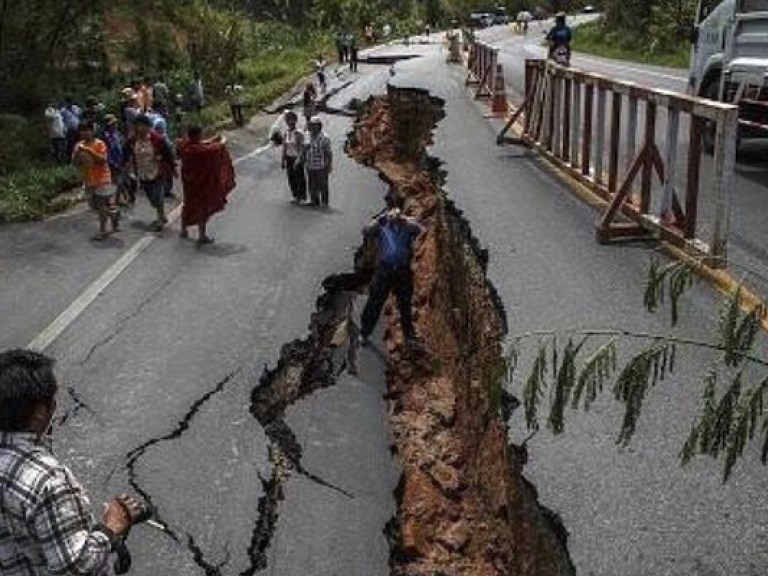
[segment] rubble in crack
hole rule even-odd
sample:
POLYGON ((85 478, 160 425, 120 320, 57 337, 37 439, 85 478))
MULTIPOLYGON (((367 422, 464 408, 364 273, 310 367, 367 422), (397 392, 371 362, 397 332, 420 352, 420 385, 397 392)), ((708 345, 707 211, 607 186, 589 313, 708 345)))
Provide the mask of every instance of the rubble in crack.
POLYGON ((395 448, 404 472, 397 490, 398 512, 386 530, 392 546, 391 573, 400 576, 438 576, 557 575, 574 573, 566 549, 567 534, 555 515, 539 506, 535 489, 522 475, 521 451, 508 445, 506 423, 498 416, 504 405, 506 367, 502 353, 502 341, 507 331, 505 312, 494 289, 486 277, 487 253, 481 249, 460 211, 444 197, 439 164, 425 153, 435 125, 443 116, 443 103, 422 90, 390 87, 386 96, 371 99, 361 111, 347 150, 359 162, 378 170, 382 178, 407 199, 406 212, 420 220, 427 230, 414 255, 414 316, 427 353, 405 352, 395 306, 390 302, 385 310, 385 341, 392 365, 387 381, 387 397, 395 448))

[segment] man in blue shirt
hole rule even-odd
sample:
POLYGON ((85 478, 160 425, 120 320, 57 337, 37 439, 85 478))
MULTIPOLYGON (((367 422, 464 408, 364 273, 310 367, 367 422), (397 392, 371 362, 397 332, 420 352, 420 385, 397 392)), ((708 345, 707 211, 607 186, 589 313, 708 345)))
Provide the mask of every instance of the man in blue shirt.
POLYGON ((410 346, 416 343, 416 335, 412 317, 413 275, 411 268, 414 240, 423 233, 423 228, 413 219, 405 216, 402 212, 404 203, 401 197, 390 202, 390 208, 387 213, 368 224, 363 232, 367 236, 375 237, 378 245, 378 255, 376 271, 369 289, 369 297, 362 314, 361 325, 361 345, 365 346, 377 322, 387 298, 391 292, 395 296, 400 316, 400 321, 406 344, 410 346))

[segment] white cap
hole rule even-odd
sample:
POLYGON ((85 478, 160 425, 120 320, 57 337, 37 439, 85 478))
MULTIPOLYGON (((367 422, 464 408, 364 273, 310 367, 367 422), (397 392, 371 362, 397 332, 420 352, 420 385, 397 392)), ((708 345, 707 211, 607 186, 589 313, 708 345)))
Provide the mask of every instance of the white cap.
POLYGON ((312 116, 309 120, 309 124, 322 124, 321 118, 319 116, 315 115, 316 116, 312 116))

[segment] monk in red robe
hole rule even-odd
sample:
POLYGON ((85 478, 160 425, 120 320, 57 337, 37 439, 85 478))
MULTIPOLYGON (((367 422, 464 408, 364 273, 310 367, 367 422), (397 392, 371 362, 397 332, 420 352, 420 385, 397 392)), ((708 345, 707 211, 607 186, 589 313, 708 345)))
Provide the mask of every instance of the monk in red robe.
POLYGON ((207 234, 207 222, 212 215, 223 210, 227 202, 227 196, 235 187, 234 167, 223 137, 219 136, 209 139, 202 139, 202 130, 198 127, 190 127, 186 135, 179 143, 177 149, 182 166, 181 173, 184 200, 181 219, 181 238, 188 238, 188 227, 197 225, 199 231, 198 244, 210 244, 214 239, 207 234))

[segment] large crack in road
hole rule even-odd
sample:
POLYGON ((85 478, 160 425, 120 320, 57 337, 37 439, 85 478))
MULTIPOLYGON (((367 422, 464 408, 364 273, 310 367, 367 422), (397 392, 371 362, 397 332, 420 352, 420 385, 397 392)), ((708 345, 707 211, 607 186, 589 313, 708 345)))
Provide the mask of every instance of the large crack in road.
MULTIPOLYGON (((407 198, 407 210, 425 224, 427 231, 415 254, 415 318, 428 350, 421 357, 403 348, 395 308, 389 304, 385 312, 387 395, 395 452, 402 464, 403 474, 394 495, 398 506, 395 517, 383 528, 390 546, 390 572, 398 576, 498 576, 510 574, 529 576, 558 576, 575 574, 567 549, 567 532, 557 514, 540 505, 535 487, 522 475, 527 456, 525 448, 509 445, 506 421, 517 403, 503 389, 505 370, 501 343, 507 332, 507 319, 501 300, 486 275, 489 255, 456 205, 445 196, 440 162, 425 153, 434 128, 443 115, 442 102, 419 90, 389 87, 387 97, 372 98, 360 111, 348 144, 348 153, 361 164, 375 168, 395 192, 407 198)), ((324 279, 306 337, 283 344, 275 368, 265 367, 258 384, 251 391, 250 412, 263 429, 269 442, 270 476, 259 478, 261 490, 247 552, 249 565, 239 576, 251 576, 266 569, 288 478, 292 472, 347 498, 356 498, 352 492, 329 482, 304 467, 302 447, 285 419, 286 409, 317 391, 335 385, 340 374, 355 363, 356 351, 353 303, 370 279, 370 251, 363 245, 356 254, 353 272, 332 275, 324 279)), ((203 406, 224 389, 240 371, 229 374, 196 401, 170 433, 148 440, 125 456, 130 485, 154 507, 155 501, 138 479, 137 464, 153 446, 181 438, 203 406)), ((168 537, 185 546, 206 576, 222 576, 231 554, 218 564, 209 560, 191 533, 158 520, 168 537)))
POLYGON ((534 486, 524 478, 525 448, 509 445, 506 421, 518 403, 505 392, 506 365, 502 355, 502 343, 508 327, 503 304, 486 274, 489 255, 472 232, 471 225, 443 190, 444 176, 438 160, 426 154, 435 126, 444 117, 443 102, 423 90, 389 86, 387 96, 369 99, 356 125, 349 152, 360 163, 374 168, 407 202, 406 210, 428 229, 414 255, 414 315, 428 352, 415 356, 404 347, 394 306, 387 307, 385 339, 392 369, 387 376, 387 396, 396 451, 404 471, 396 493, 397 515, 385 529, 391 548, 391 574, 406 576, 462 575, 473 576, 530 575, 555 576, 575 574, 567 549, 567 532, 556 514, 540 505, 534 486))
MULTIPOLYGON (((350 313, 353 300, 366 281, 364 270, 358 270, 352 273, 332 275, 323 281, 324 292, 319 296, 306 338, 295 340, 283 346, 275 369, 265 368, 258 385, 252 390, 250 412, 262 427, 270 443, 269 450, 271 469, 269 478, 259 478, 263 493, 259 499, 247 554, 249 565, 240 576, 250 576, 267 568, 267 555, 277 525, 280 501, 284 498, 283 485, 292 471, 325 488, 353 499, 354 494, 325 480, 302 465, 302 447, 284 419, 285 409, 318 390, 334 385, 339 375, 348 365, 349 333, 350 313)), ((230 558, 218 563, 210 562, 192 534, 180 527, 175 527, 164 521, 154 498, 140 481, 136 466, 150 449, 161 443, 178 440, 190 427, 194 419, 206 403, 219 394, 236 378, 241 370, 236 370, 226 376, 192 404, 186 414, 169 433, 146 441, 126 454, 125 459, 129 485, 156 511, 155 519, 169 538, 186 546, 194 561, 207 576, 221 576, 230 558)))

